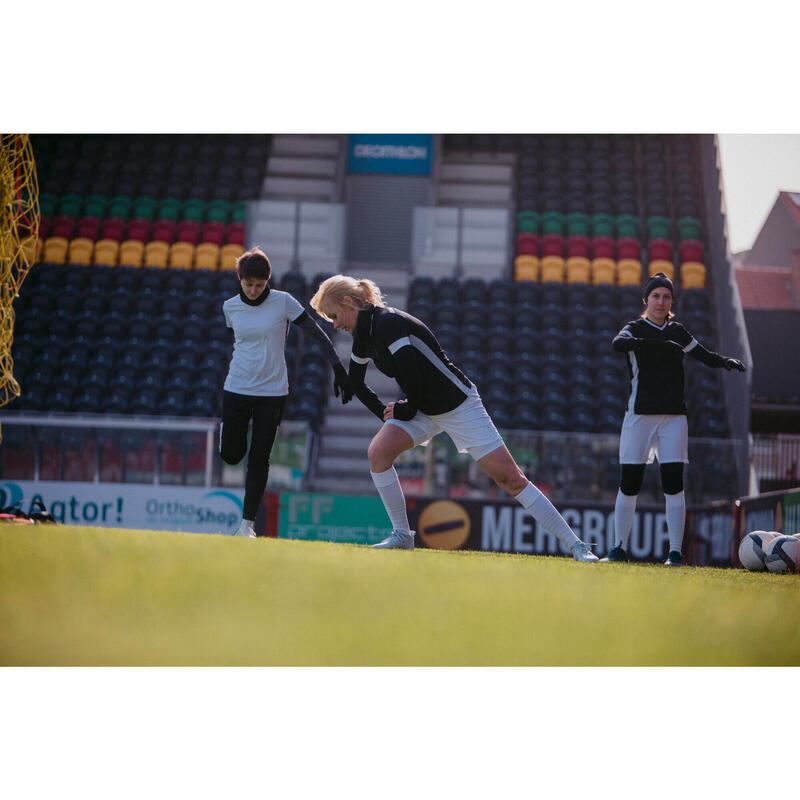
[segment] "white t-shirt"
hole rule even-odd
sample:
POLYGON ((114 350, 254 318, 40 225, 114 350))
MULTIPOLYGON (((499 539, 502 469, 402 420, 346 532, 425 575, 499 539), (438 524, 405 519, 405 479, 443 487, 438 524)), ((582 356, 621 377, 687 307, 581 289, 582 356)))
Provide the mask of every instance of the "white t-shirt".
POLYGON ((272 289, 264 301, 258 306, 247 305, 238 294, 223 303, 223 311, 227 326, 233 329, 235 337, 233 354, 224 386, 225 391, 251 396, 280 396, 288 394, 288 378, 285 357, 285 345, 289 323, 299 317, 304 310, 301 304, 288 293, 272 289))

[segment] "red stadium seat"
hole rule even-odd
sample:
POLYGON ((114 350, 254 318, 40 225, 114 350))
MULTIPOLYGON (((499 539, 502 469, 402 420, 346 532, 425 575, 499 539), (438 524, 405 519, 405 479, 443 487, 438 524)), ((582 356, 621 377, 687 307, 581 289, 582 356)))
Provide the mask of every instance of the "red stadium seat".
POLYGON ((654 238, 649 241, 648 250, 650 260, 666 260, 671 261, 673 256, 673 249, 672 242, 668 239, 654 238))
POLYGON ((177 227, 177 241, 182 242, 187 242, 193 245, 197 243, 200 231, 200 223, 191 219, 185 219, 180 222, 177 227))
POLYGON ((690 262, 703 262, 704 254, 704 246, 701 241, 692 239, 687 239, 680 242, 679 249, 679 259, 681 263, 690 262))
POLYGON ((133 240, 145 243, 150 240, 150 223, 147 219, 137 218, 130 221, 127 228, 127 240, 133 240))
POLYGON ((221 246, 225 239, 225 225, 218 221, 208 221, 203 224, 201 236, 203 243, 209 243, 221 246))
POLYGON ((98 217, 87 216, 80 219, 77 224, 76 233, 77 237, 82 238, 86 238, 95 241, 100 237, 101 221, 98 217))
POLYGON ((170 245, 175 239, 176 224, 171 220, 161 219, 154 222, 151 231, 151 237, 153 241, 165 242, 170 245))
POLYGON ((641 245, 638 239, 631 237, 623 237, 618 239, 616 243, 617 247, 617 256, 619 260, 626 259, 630 259, 639 260, 641 255, 641 245))
POLYGON ((583 235, 572 235, 567 237, 567 254, 568 258, 578 257, 583 258, 588 258, 590 251, 590 241, 588 237, 583 235))
POLYGON ((113 217, 104 219, 102 229, 102 238, 115 241, 119 243, 125 238, 126 221, 118 217, 113 217))
POLYGON ((592 253, 594 258, 615 259, 615 240, 608 236, 595 236, 592 240, 592 253))
POLYGON ((558 234, 545 234, 542 238, 541 252, 543 257, 550 256, 555 256, 563 258, 564 252, 564 239, 562 235, 558 234))
POLYGON ((226 244, 232 244, 244 246, 245 242, 245 224, 242 222, 231 222, 226 229, 226 244))
POLYGON ((533 233, 521 233, 516 236, 516 255, 538 255, 539 247, 538 236, 533 233))
POLYGON ((74 217, 64 215, 56 217, 53 221, 52 228, 50 232, 50 236, 64 238, 68 240, 73 237, 76 225, 74 217))

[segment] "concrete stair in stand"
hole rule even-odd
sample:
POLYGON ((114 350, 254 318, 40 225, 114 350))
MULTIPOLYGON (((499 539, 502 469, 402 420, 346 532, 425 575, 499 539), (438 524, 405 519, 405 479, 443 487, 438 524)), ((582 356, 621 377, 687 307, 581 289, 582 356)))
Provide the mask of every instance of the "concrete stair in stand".
MULTIPOLYGON (((321 430, 315 478, 311 487, 312 491, 351 495, 375 495, 375 488, 370 476, 367 455, 368 444, 383 424, 355 398, 344 407, 340 400, 331 395, 325 411, 325 421, 321 430)), ((385 296, 387 304, 405 310, 409 280, 409 266, 405 264, 377 265, 350 263, 343 266, 343 273, 359 278, 369 278, 377 284, 385 296)), ((395 381, 383 375, 370 362, 365 381, 384 402, 400 398, 400 391, 395 381)), ((352 338, 348 333, 338 332, 334 334, 334 343, 344 365, 349 366, 352 338)))

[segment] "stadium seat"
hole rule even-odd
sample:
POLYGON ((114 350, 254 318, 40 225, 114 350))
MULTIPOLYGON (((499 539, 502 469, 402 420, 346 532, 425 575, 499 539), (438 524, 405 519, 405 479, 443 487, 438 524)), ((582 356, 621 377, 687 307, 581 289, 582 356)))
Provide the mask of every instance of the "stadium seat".
POLYGON ((141 241, 137 240, 126 240, 120 245, 119 256, 119 265, 140 268, 143 262, 145 248, 145 244, 141 241))
POLYGON ((617 258, 621 260, 624 259, 634 259, 639 260, 641 256, 641 244, 637 238, 627 237, 617 238, 616 244, 617 258))
POLYGON ((147 219, 139 218, 135 218, 128 223, 127 230, 127 240, 136 240, 145 243, 150 240, 150 223, 147 219))
POLYGON ((706 268, 701 262, 689 262, 681 263, 680 270, 681 289, 692 289, 705 288, 706 282, 706 268))
POLYGON ((698 218, 690 216, 686 216, 678 219, 677 223, 678 237, 681 241, 688 239, 691 240, 702 240, 702 226, 701 222, 698 218))
POLYGON ((590 260, 585 257, 574 256, 566 259, 566 277, 568 283, 588 283, 590 274, 590 260))
POLYGON ((82 266, 90 266, 92 261, 92 256, 94 245, 93 239, 81 237, 70 241, 68 249, 68 259, 70 264, 78 264, 82 266))
POLYGON ((680 263, 691 262, 698 262, 702 263, 704 259, 704 246, 702 242, 698 240, 689 239, 685 239, 680 242, 679 249, 679 257, 680 263))
POLYGON ((93 242, 99 238, 101 227, 101 219, 95 216, 87 216, 82 217, 78 222, 75 231, 77 238, 87 238, 93 242))
POLYGON ((44 246, 43 259, 46 263, 58 264, 62 265, 66 263, 68 248, 68 240, 62 236, 51 236, 45 240, 44 246))
POLYGON ((543 256, 540 262, 541 270, 541 282, 564 282, 565 261, 563 257, 554 255, 543 256))
POLYGON ((195 265, 196 269, 216 270, 218 265, 220 248, 219 245, 209 242, 203 242, 195 247, 195 265))
POLYGON ((220 255, 220 270, 235 270, 237 260, 243 253, 245 248, 240 244, 236 244, 228 243, 221 248, 220 255))
POLYGON ((670 280, 674 280, 674 266, 671 260, 656 259, 649 262, 648 269, 648 275, 651 276, 659 272, 663 272, 670 280))
POLYGON ((630 238, 639 239, 639 221, 638 217, 631 214, 619 214, 616 220, 617 239, 630 238))
POLYGON ((622 258, 617 263, 617 273, 619 285, 633 285, 640 286, 642 281, 642 266, 640 260, 629 258, 622 258))
POLYGON ((516 237, 516 255, 531 255, 538 256, 539 250, 539 243, 538 236, 533 233, 518 233, 516 237))
POLYGON ((151 237, 153 241, 160 241, 171 245, 175 239, 176 223, 172 220, 163 218, 159 218, 152 224, 151 233, 151 237))
POLYGON ((119 250, 119 241, 112 239, 101 239, 95 243, 94 250, 94 264, 112 267, 116 266, 119 250))
POLYGON ((194 245, 184 241, 177 241, 170 246, 169 251, 169 268, 174 269, 179 268, 188 270, 192 268, 194 256, 194 245))
POLYGON ((102 239, 110 239, 120 243, 125 237, 125 233, 127 225, 126 220, 118 217, 113 218, 108 218, 103 221, 101 235, 102 239))
POLYGON ((148 267, 155 267, 161 269, 167 268, 167 262, 169 251, 169 245, 163 241, 151 241, 146 244, 145 249, 145 265, 148 267))
POLYGON ((562 235, 558 234, 546 234, 542 237, 541 244, 541 252, 543 257, 550 256, 564 257, 564 239, 562 235))

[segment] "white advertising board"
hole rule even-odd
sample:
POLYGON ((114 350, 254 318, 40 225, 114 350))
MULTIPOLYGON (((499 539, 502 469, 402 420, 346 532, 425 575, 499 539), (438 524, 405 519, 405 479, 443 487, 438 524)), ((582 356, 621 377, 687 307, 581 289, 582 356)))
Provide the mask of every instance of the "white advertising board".
POLYGON ((0 508, 20 502, 20 508, 27 513, 33 510, 36 499, 41 500, 57 522, 65 524, 207 533, 233 534, 242 519, 243 491, 228 488, 140 485, 122 483, 3 481, 0 485, 0 508))

